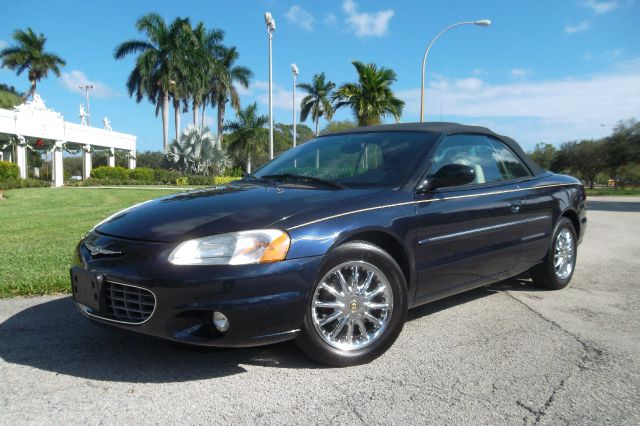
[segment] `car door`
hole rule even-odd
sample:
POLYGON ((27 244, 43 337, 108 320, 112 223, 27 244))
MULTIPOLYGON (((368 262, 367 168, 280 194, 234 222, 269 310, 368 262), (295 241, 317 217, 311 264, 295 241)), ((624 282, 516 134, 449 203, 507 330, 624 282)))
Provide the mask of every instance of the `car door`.
POLYGON ((466 185, 438 189, 416 194, 416 266, 418 281, 417 297, 425 296, 456 287, 482 282, 485 278, 507 272, 513 268, 517 261, 525 223, 521 218, 524 196, 517 186, 517 182, 503 162, 495 141, 484 135, 463 134, 449 136, 442 141, 433 154, 427 177, 446 164, 464 164, 475 170, 476 180, 466 185))

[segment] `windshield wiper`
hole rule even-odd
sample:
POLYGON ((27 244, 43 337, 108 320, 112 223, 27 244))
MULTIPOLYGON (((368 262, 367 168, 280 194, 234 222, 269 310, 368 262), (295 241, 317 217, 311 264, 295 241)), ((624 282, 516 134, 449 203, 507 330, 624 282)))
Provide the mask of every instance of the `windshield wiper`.
POLYGON ((340 183, 333 181, 315 177, 288 173, 282 174, 267 175, 262 177, 262 179, 271 179, 299 181, 304 181, 321 184, 327 186, 338 189, 344 189, 348 187, 340 183))
POLYGON ((273 181, 264 177, 258 177, 254 175, 249 173, 245 173, 240 181, 241 182, 252 182, 261 183, 270 186, 277 187, 277 183, 273 181))

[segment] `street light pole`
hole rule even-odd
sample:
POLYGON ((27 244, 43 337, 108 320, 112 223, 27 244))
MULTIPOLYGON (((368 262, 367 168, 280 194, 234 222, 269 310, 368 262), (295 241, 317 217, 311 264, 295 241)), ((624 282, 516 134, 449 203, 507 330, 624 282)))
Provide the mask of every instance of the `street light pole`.
POLYGON ((267 28, 269 44, 269 139, 270 159, 274 159, 273 132, 273 122, 272 99, 272 35, 276 28, 275 20, 273 18, 270 12, 265 12, 265 21, 267 28))
POLYGON ((87 116, 87 125, 90 126, 90 112, 89 95, 89 91, 93 89, 94 87, 91 83, 87 85, 79 86, 80 89, 85 91, 86 95, 87 116))
POLYGON ((296 118, 296 103, 295 99, 296 87, 296 79, 299 73, 298 68, 296 64, 291 64, 292 76, 293 83, 292 86, 293 90, 292 103, 292 108, 293 114, 292 112, 293 124, 293 147, 297 146, 296 118))
POLYGON ((420 110, 420 122, 423 122, 424 112, 424 95, 425 73, 425 69, 427 57, 430 50, 433 45, 439 37, 449 30, 459 26, 466 25, 474 25, 486 27, 491 25, 491 21, 487 19, 471 21, 465 21, 453 24, 445 28, 436 35, 431 41, 426 48, 422 63, 421 87, 420 110))

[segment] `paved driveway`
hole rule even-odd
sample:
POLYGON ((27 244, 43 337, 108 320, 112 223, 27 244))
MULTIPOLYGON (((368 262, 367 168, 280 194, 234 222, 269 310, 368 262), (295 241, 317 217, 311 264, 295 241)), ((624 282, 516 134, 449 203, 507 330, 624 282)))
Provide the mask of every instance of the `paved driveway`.
POLYGON ((392 350, 371 364, 345 369, 325 369, 313 364, 292 344, 240 350, 189 350, 169 346, 161 341, 96 326, 78 315, 68 296, 0 300, 0 424, 133 423, 305 423, 334 422, 419 424, 579 423, 640 424, 640 199, 590 199, 589 227, 585 242, 580 246, 577 269, 572 288, 559 292, 540 291, 523 280, 510 280, 410 311, 410 319, 392 350))

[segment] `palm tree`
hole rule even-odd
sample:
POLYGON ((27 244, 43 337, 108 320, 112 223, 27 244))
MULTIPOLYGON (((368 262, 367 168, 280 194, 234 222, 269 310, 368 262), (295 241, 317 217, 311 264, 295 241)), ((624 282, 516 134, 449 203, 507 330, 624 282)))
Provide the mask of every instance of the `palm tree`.
POLYGON ((296 86, 308 94, 302 99, 301 103, 300 122, 305 121, 310 113, 313 121, 315 122, 315 135, 319 136, 319 119, 324 116, 328 121, 333 117, 334 109, 331 104, 330 99, 332 90, 335 88, 335 83, 329 81, 325 82, 325 72, 319 74, 315 74, 312 80, 312 84, 304 83, 299 84, 296 86))
POLYGON ((218 62, 213 75, 209 97, 212 106, 217 106, 217 124, 218 136, 222 139, 224 127, 224 117, 227 102, 231 101, 231 106, 239 113, 241 108, 239 95, 234 84, 236 83, 244 88, 248 88, 253 73, 246 67, 234 64, 240 56, 235 47, 221 47, 219 50, 218 62))
POLYGON ((344 84, 333 94, 334 105, 336 109, 346 106, 351 108, 359 126, 380 124, 383 116, 391 114, 398 122, 403 112, 404 102, 396 97, 390 87, 397 79, 397 75, 393 70, 383 67, 378 68, 374 63, 365 64, 359 61, 352 61, 358 75, 358 82, 344 84))
POLYGON ((225 33, 221 30, 215 29, 207 30, 202 22, 193 29, 192 36, 192 46, 190 50, 189 58, 193 63, 189 80, 189 93, 191 97, 193 117, 193 126, 197 125, 199 108, 202 104, 203 109, 201 126, 204 127, 204 121, 205 119, 204 110, 211 87, 211 81, 217 70, 218 64, 218 59, 222 48, 221 43, 225 33))
POLYGON ((251 167, 252 153, 258 156, 264 154, 266 150, 266 140, 260 139, 260 131, 268 122, 267 116, 257 114, 257 103, 253 103, 244 109, 240 109, 237 113, 237 121, 227 123, 224 127, 225 130, 234 132, 235 139, 229 146, 229 150, 238 155, 246 155, 247 161, 246 173, 251 173, 251 167))
POLYGON ((148 100, 156 105, 156 116, 162 110, 163 142, 163 150, 167 151, 169 135, 168 123, 169 95, 175 92, 172 86, 176 85, 180 81, 180 76, 188 75, 184 68, 184 58, 181 43, 184 39, 181 35, 185 32, 185 27, 190 27, 189 19, 177 18, 168 26, 161 16, 155 13, 151 13, 140 17, 136 24, 136 29, 146 35, 146 40, 127 40, 115 48, 114 57, 119 60, 130 54, 139 53, 136 59, 136 63, 127 80, 127 86, 130 96, 135 95, 138 103, 146 96, 148 100))
POLYGON ((2 66, 15 71, 19 76, 23 71, 28 70, 28 78, 30 82, 30 90, 24 95, 23 100, 27 99, 35 94, 37 82, 48 75, 49 71, 53 72, 56 76, 60 76, 60 68, 67 64, 65 61, 55 54, 44 50, 45 48, 46 39, 42 33, 38 35, 30 27, 25 30, 15 30, 13 38, 18 44, 6 48, 0 51, 0 57, 2 60, 2 66))

